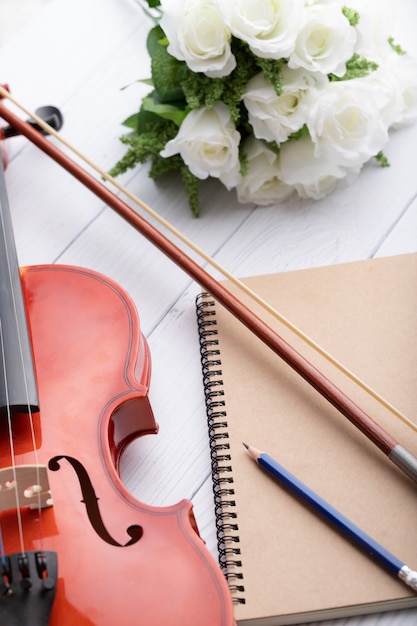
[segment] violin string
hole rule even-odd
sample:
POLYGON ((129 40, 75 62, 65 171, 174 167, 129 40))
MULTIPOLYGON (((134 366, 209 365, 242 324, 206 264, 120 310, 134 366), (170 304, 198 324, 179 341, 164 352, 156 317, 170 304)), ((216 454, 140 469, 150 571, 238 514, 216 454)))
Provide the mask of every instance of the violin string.
POLYGON ((104 179, 111 184, 187 246, 253 300, 267 312, 281 323, 363 390, 412 429, 417 431, 417 425, 386 399, 316 342, 251 289, 243 282, 218 263, 191 240, 161 216, 148 205, 106 172, 64 138, 53 128, 38 116, 13 97, 7 90, 0 86, 0 95, 6 98, 32 119, 44 130, 77 156, 96 172, 104 179))
MULTIPOLYGON (((7 266, 7 271, 16 327, 21 368, 22 368, 25 391, 27 412, 31 437, 33 457, 34 456, 36 480, 37 485, 41 485, 39 459, 37 450, 33 416, 29 397, 29 393, 25 368, 21 334, 18 322, 17 305, 13 286, 11 264, 8 245, 6 238, 6 232, 3 211, 0 207, 0 219, 2 224, 3 240, 7 266)), ((19 513, 19 528, 21 528, 20 501, 17 486, 16 466, 14 448, 11 412, 8 398, 7 401, 8 423, 10 446, 13 472, 16 491, 16 502, 19 513)), ((39 524, 39 528, 41 529, 42 510, 41 501, 41 491, 38 489, 36 495, 39 524)), ((5 354, 2 328, 0 328, 2 334, 1 338, 3 359, 4 377, 7 397, 8 396, 5 354)), ((40 529, 40 542, 42 546, 43 540, 42 533, 40 529)), ((0 167, 3 167, 1 163, 0 167)))
POLYGON ((23 527, 20 506, 20 501, 17 483, 17 478, 14 443, 13 439, 12 428, 11 409, 9 401, 7 373, 5 359, 5 352, 2 319, 0 317, 0 339, 3 367, 3 375, 5 383, 5 392, 9 442, 12 467, 13 481, 13 487, 15 491, 15 495, 17 518, 18 531, 20 544, 21 553, 24 554, 25 550, 23 535, 23 527))
POLYGON ((1 523, 0 524, 0 546, 1 562, 4 567, 6 564, 6 557, 3 538, 3 533, 1 523))

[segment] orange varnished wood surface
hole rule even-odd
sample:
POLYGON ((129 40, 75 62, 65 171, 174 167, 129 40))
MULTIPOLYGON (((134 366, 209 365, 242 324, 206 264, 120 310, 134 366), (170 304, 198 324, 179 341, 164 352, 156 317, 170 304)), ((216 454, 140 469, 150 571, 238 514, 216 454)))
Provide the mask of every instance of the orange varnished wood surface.
MULTIPOLYGON (((58 553, 58 588, 51 619, 50 626, 197 626, 228 626, 234 623, 232 606, 226 582, 216 563, 198 534, 190 501, 184 500, 173 506, 157 508, 136 501, 123 486, 117 472, 118 460, 125 445, 138 436, 157 432, 157 427, 147 397, 150 375, 150 358, 135 309, 129 298, 115 283, 94 272, 68 266, 36 266, 22 270, 22 281, 30 324, 38 384, 41 412, 34 417, 38 462, 47 465, 52 458, 62 456, 56 471, 48 471, 54 505, 39 512, 22 508, 25 550, 52 550, 58 553), (98 515, 89 520, 78 476, 68 458, 76 460, 85 469, 98 500, 99 516, 111 542, 100 535, 98 515), (144 534, 136 541, 134 529, 129 533, 127 528, 141 526, 144 534)), ((13 424, 17 464, 35 463, 27 415, 14 415, 13 424)), ((15 510, 0 514, 6 553, 20 552, 15 510)), ((11 464, 6 425, 2 422, 0 442, 2 468, 11 464)))

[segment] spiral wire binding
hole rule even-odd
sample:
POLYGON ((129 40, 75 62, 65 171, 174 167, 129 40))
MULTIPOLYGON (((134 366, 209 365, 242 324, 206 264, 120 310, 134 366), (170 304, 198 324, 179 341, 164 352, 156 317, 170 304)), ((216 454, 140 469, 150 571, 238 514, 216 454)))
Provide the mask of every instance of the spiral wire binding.
POLYGON ((236 505, 234 498, 235 493, 233 483, 228 427, 225 405, 218 334, 215 307, 215 302, 208 293, 201 293, 196 299, 197 320, 200 343, 200 351, 210 447, 211 464, 219 561, 222 570, 228 582, 234 604, 244 604, 246 599, 241 595, 244 591, 242 567, 238 530, 237 515, 233 509, 236 505))

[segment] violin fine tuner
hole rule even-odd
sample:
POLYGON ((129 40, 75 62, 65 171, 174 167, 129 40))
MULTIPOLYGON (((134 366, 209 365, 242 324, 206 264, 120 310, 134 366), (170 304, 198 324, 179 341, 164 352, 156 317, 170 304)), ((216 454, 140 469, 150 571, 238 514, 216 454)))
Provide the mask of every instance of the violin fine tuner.
POLYGON ((22 553, 18 553, 2 556, 1 561, 0 598, 0 623, 9 626, 48 626, 57 586, 58 574, 56 553, 51 551, 29 551, 22 553))

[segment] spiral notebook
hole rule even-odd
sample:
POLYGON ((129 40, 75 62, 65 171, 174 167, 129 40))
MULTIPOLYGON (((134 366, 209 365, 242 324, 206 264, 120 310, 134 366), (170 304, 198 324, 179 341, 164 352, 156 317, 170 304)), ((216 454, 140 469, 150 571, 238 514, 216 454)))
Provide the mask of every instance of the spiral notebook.
MULTIPOLYGON (((197 312, 212 461, 220 564, 229 582, 235 605, 235 616, 239 625, 278 626, 417 606, 417 595, 356 547, 258 468, 243 448, 242 441, 265 451, 410 567, 417 570, 417 486, 345 418, 210 296, 204 293, 197 298, 197 312)), ((329 353, 412 420, 417 420, 417 253, 250 278, 244 282, 329 353)), ((405 447, 417 456, 417 433, 377 402, 260 307, 251 305, 277 332, 318 367, 405 447)), ((236 295, 239 289, 226 283, 236 295)))

